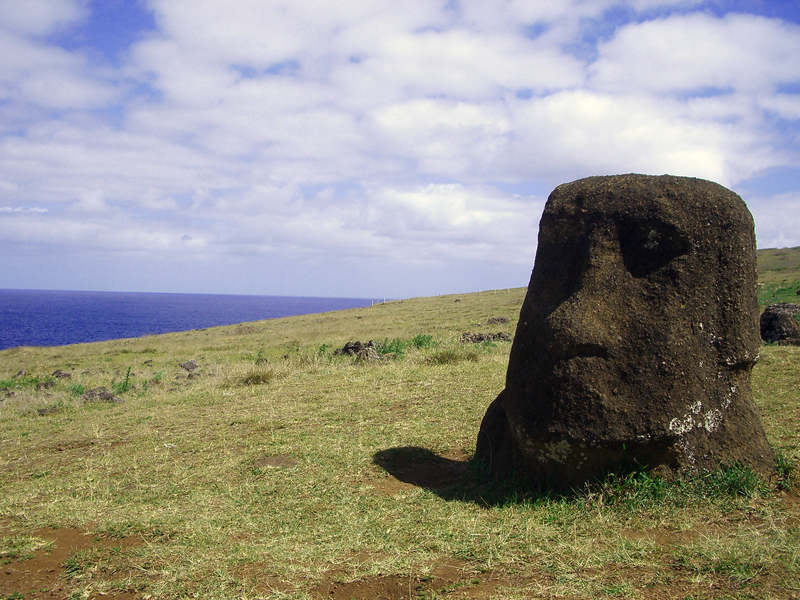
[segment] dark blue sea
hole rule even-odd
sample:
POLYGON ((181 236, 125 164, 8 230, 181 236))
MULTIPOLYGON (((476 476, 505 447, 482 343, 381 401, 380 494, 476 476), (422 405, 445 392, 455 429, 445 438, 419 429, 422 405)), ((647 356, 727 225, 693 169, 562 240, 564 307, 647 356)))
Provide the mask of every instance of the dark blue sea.
POLYGON ((189 330, 259 320, 369 306, 373 301, 366 299, 229 295, 63 291, 19 290, 0 290, 0 350, 20 346, 55 346, 189 330))

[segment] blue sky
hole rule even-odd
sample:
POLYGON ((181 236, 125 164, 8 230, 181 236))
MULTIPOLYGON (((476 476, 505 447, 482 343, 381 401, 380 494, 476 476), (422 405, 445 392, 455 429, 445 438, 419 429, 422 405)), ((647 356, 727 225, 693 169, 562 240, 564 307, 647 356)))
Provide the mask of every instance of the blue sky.
POLYGON ((800 5, 797 1, 569 0, 275 2, 262 0, 27 0, 0 4, 0 288, 67 289, 368 297, 403 297, 525 286, 534 261, 538 222, 546 197, 556 185, 586 176, 634 172, 692 176, 715 180, 743 196, 755 218, 759 248, 800 245, 800 5))

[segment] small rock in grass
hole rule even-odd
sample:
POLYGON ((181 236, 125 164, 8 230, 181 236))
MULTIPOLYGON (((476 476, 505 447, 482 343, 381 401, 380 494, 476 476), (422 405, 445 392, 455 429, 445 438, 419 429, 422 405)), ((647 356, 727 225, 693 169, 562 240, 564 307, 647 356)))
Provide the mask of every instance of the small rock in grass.
POLYGON ((378 361, 380 358, 375 348, 376 344, 375 340, 371 340, 364 344, 359 341, 349 341, 341 348, 334 351, 334 355, 345 355, 354 356, 358 359, 370 362, 378 361))
POLYGON ((118 404, 123 403, 122 399, 116 396, 106 388, 101 386, 96 388, 90 389, 81 396, 85 402, 108 402, 118 404))
POLYGON ((501 324, 508 323, 509 319, 506 317, 489 317, 487 320, 487 324, 501 324))
POLYGON ((495 342, 496 341, 511 341, 512 339, 511 335, 505 332, 499 332, 495 334, 489 333, 478 333, 464 332, 461 336, 460 341, 463 343, 481 343, 485 341, 495 342))
POLYGON ((185 370, 191 372, 199 368, 200 366, 195 359, 190 359, 178 365, 185 370))

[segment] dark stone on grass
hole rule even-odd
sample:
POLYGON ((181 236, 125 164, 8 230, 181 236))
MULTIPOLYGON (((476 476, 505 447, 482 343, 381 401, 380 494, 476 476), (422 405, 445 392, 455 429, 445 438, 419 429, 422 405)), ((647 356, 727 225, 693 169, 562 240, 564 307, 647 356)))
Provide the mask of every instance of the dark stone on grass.
POLYGON ((191 372, 201 367, 200 366, 195 359, 190 359, 178 365, 185 370, 191 372))
POLYGON ((509 319, 506 317, 489 317, 487 320, 487 324, 504 324, 509 322, 509 319))
POLYGON ((59 378, 71 378, 71 374, 63 371, 64 370, 58 369, 52 373, 52 376, 59 378))
POLYGON ((541 486, 567 490, 603 478, 608 472, 642 467, 668 475, 695 474, 718 468, 721 463, 739 463, 766 478, 773 472, 774 459, 751 396, 750 373, 759 351, 754 223, 741 197, 714 183, 685 177, 627 175, 584 179, 557 187, 549 197, 541 219, 536 259, 510 355, 505 388, 488 409, 481 424, 476 453, 495 475, 517 474, 541 486))
POLYGON ((793 345, 800 344, 800 325, 797 320, 800 315, 800 305, 785 302, 771 305, 767 307, 761 315, 759 320, 760 328, 760 335, 762 340, 772 343, 778 343, 785 342, 793 345))
POLYGON ((47 381, 37 383, 36 388, 36 390, 49 389, 53 387, 55 387, 56 383, 55 381, 49 380, 47 381))
POLYGON ((11 377, 14 379, 27 375, 27 371, 23 369, 24 370, 20 370, 14 375, 11 377))
POLYGON ((122 403, 122 399, 116 396, 106 388, 101 386, 96 388, 90 389, 81 396, 85 402, 109 402, 117 404, 122 403))
POLYGON ((480 343, 488 341, 490 342, 499 341, 511 341, 512 337, 509 333, 503 332, 499 332, 494 334, 490 333, 481 333, 463 332, 460 338, 461 343, 480 343))
POLYGON ((375 348, 376 343, 373 339, 364 344, 359 341, 352 341, 348 342, 341 348, 334 351, 334 355, 346 355, 353 356, 360 360, 371 362, 378 361, 380 358, 375 348))

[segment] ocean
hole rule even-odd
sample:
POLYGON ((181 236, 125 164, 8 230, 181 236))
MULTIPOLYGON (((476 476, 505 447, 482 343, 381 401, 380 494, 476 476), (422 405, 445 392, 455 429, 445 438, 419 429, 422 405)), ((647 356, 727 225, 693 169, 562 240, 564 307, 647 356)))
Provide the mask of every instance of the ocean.
POLYGON ((189 330, 259 320, 369 306, 374 302, 368 299, 192 294, 20 290, 0 290, 0 350, 20 346, 55 346, 189 330))

